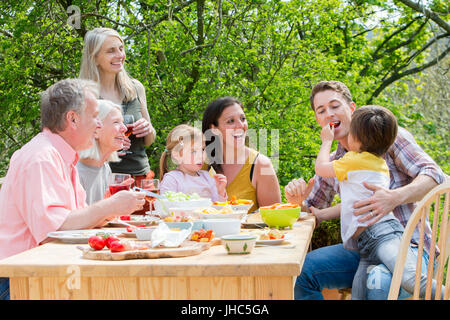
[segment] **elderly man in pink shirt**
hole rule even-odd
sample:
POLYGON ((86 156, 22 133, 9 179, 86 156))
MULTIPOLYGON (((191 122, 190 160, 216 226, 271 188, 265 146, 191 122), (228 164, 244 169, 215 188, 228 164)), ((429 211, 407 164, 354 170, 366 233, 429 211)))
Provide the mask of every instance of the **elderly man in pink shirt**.
MULTIPOLYGON (((92 146, 95 131, 102 125, 97 118, 98 110, 97 104, 98 88, 95 82, 76 79, 65 79, 51 86, 43 93, 41 101, 41 120, 43 131, 14 153, 10 161, 10 166, 0 192, 0 259, 19 253, 37 246, 45 240, 51 231, 93 228, 116 216, 127 215, 142 208, 145 202, 144 193, 121 191, 90 206, 86 206, 86 194, 80 183, 77 171, 75 166, 78 160, 78 152, 92 146)), ((0 298, 7 288, 7 278, 0 278, 0 298)))

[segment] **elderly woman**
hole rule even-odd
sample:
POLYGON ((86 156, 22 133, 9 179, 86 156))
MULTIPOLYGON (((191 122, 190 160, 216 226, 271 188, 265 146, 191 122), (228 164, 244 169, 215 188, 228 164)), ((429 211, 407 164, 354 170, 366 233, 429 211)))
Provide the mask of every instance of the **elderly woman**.
POLYGON ((239 100, 231 97, 223 97, 215 100, 209 104, 203 115, 202 130, 206 139, 206 151, 211 165, 217 173, 225 174, 228 182, 226 189, 229 198, 234 196, 240 199, 254 200, 254 204, 250 211, 281 201, 280 186, 270 159, 257 151, 246 146, 245 142, 248 125, 242 104, 239 100))
POLYGON ((101 128, 96 130, 94 145, 89 149, 78 152, 80 160, 77 164, 77 169, 79 173, 80 181, 86 192, 86 201, 88 205, 98 201, 104 199, 105 193, 108 187, 108 176, 112 173, 108 161, 117 163, 120 159, 117 154, 117 150, 122 149, 125 136, 124 134, 127 129, 123 122, 123 118, 120 106, 108 100, 98 100, 98 106, 99 112, 98 117, 102 124, 101 128))

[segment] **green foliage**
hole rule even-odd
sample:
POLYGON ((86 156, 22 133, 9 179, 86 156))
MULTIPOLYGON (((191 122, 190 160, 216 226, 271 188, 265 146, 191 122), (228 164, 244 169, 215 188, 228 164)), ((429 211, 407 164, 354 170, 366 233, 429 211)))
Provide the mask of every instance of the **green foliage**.
MULTIPOLYGON (((437 27, 421 14, 401 5, 383 1, 295 0, 209 1, 204 0, 164 1, 158 0, 36 1, 27 0, 19 2, 3 0, 0 4, 0 133, 0 176, 5 175, 11 154, 39 132, 39 93, 58 80, 78 75, 84 35, 87 30, 100 26, 116 28, 126 41, 127 62, 126 67, 131 76, 141 81, 146 89, 148 107, 153 124, 157 131, 156 142, 147 149, 151 165, 156 173, 169 129, 181 123, 199 121, 207 104, 218 96, 231 95, 243 101, 251 129, 267 129, 269 138, 278 130, 279 147, 260 141, 258 148, 267 148, 267 155, 277 162, 277 172, 282 188, 293 178, 301 177, 308 179, 314 175, 314 161, 320 145, 319 129, 309 104, 309 96, 312 86, 320 80, 333 79, 342 81, 348 85, 357 104, 378 103, 392 108, 401 122, 418 135, 418 140, 448 173, 448 136, 435 119, 422 110, 410 109, 409 105, 421 105, 425 100, 412 101, 413 96, 403 89, 401 103, 394 103, 383 90, 394 83, 397 91, 405 83, 402 72, 414 65, 421 65, 438 54, 425 46, 436 34, 437 27), (79 7, 81 15, 79 29, 67 23, 73 12, 67 10, 69 3, 79 7), (416 130, 410 126, 411 122, 423 124, 416 130)), ((434 10, 448 13, 448 2, 433 1, 434 10)), ((434 40, 446 41, 448 36, 434 40)))

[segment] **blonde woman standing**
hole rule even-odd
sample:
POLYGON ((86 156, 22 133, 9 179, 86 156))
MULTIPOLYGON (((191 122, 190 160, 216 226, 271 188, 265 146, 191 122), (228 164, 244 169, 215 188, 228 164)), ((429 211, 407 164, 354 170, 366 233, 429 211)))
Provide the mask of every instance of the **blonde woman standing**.
POLYGON ((121 154, 122 161, 110 164, 112 172, 128 173, 132 175, 137 184, 143 178, 153 178, 154 174, 151 170, 145 148, 153 143, 156 136, 156 132, 151 123, 146 101, 145 88, 139 81, 130 77, 124 67, 126 56, 124 48, 124 41, 117 31, 109 28, 96 28, 87 32, 84 39, 84 47, 79 78, 97 81, 100 85, 100 97, 121 105, 123 114, 129 114, 134 116, 135 121, 132 125, 132 135, 124 140, 124 149, 128 149, 127 154, 121 154))

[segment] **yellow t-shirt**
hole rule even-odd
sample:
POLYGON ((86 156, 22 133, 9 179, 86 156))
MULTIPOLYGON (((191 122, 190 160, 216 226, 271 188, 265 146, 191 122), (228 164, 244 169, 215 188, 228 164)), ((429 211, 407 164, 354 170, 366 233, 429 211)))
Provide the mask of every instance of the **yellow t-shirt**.
POLYGON ((252 200, 254 203, 248 212, 251 212, 259 208, 259 203, 258 205, 257 198, 256 189, 254 188, 250 179, 250 174, 251 168, 258 154, 258 151, 249 148, 250 152, 249 155, 245 163, 242 167, 238 174, 231 183, 230 182, 226 188, 228 200, 231 200, 231 197, 234 196, 238 199, 243 199, 252 200))
POLYGON ((331 161, 336 175, 336 177, 339 181, 348 180, 347 173, 351 171, 362 171, 360 170, 376 171, 384 174, 389 178, 389 169, 384 159, 380 157, 373 155, 372 153, 366 152, 356 153, 358 152, 349 151, 341 158, 337 160, 331 161))

